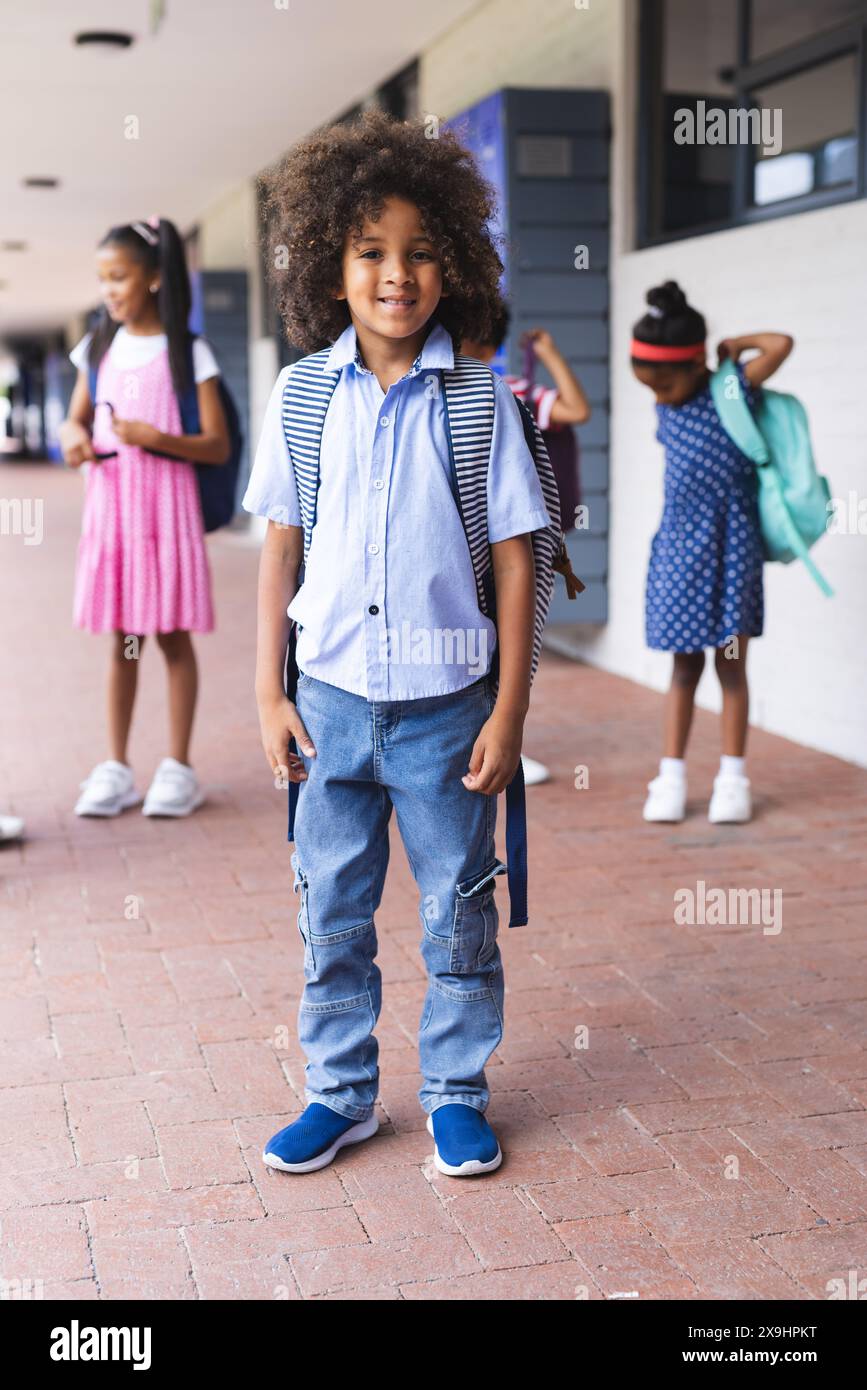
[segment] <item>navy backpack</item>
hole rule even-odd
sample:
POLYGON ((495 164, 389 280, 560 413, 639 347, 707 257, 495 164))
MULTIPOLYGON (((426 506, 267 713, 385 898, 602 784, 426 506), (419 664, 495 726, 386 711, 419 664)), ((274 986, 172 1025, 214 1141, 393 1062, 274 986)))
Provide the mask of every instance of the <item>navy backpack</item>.
MULTIPOLYGON (((195 463, 205 533, 209 533, 229 524, 235 514, 237 489, 243 438, 238 410, 223 377, 218 376, 218 389, 230 439, 230 453, 226 462, 221 465, 195 463)), ((183 433, 191 435, 202 433, 193 364, 193 351, 194 335, 190 332, 187 343, 187 369, 189 386, 178 402, 183 433)), ((88 370, 89 389, 92 403, 96 404, 98 364, 90 364, 88 370)), ((153 450, 157 456, 177 459, 177 455, 153 450)))

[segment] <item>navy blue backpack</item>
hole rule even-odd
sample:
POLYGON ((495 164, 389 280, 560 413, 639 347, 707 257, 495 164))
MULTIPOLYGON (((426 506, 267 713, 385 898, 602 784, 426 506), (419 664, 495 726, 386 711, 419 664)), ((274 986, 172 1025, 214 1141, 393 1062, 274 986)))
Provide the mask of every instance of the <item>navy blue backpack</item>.
MULTIPOLYGON (((205 533, 209 533, 229 524, 235 514, 237 489, 243 438, 238 409, 221 375, 218 379, 218 389, 230 439, 230 455, 223 465, 195 463, 205 533)), ((178 400, 183 433, 191 435, 202 432, 193 364, 194 335, 189 333, 187 345, 187 373, 189 385, 186 391, 178 400)), ((98 364, 90 364, 88 371, 89 389, 92 403, 96 404, 98 364)), ((178 459, 176 455, 155 450, 151 452, 161 457, 178 459)))

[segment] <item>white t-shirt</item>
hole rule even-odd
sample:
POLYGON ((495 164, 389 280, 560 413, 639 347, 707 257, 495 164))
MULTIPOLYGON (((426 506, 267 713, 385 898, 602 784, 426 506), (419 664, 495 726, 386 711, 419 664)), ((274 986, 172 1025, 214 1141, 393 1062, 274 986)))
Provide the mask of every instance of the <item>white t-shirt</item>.
MULTIPOLYGON (((130 333, 121 324, 111 343, 109 350, 113 364, 123 370, 134 370, 145 365, 168 348, 167 334, 135 335, 130 333)), ((220 374, 218 365, 211 347, 204 339, 197 337, 193 343, 193 363, 195 382, 199 383, 220 374)), ((68 354, 76 369, 88 371, 87 354, 92 335, 88 332, 68 354)))

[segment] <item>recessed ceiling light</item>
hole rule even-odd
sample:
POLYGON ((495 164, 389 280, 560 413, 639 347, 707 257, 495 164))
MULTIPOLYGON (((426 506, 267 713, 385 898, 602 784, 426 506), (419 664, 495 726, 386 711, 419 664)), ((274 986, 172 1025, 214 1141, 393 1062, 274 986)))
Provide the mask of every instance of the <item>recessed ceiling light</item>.
POLYGON ((7 252, 22 252, 26 250, 28 245, 24 240, 4 240, 0 245, 0 249, 7 252))
POLYGON ((30 177, 23 180, 23 186, 31 188, 56 188, 59 184, 59 179, 52 177, 30 177))
POLYGON ((117 51, 129 48, 134 42, 133 36, 129 33, 118 31, 83 31, 75 35, 74 42, 77 46, 101 48, 106 51, 113 50, 117 51))

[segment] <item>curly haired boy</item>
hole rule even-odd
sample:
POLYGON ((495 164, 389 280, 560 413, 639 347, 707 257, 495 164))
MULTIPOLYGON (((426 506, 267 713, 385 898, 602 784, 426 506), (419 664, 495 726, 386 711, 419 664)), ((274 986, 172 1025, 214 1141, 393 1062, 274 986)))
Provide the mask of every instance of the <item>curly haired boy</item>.
POLYGON ((462 338, 487 338, 499 303, 500 260, 489 229, 494 195, 455 136, 371 111, 352 124, 332 125, 294 147, 268 184, 270 243, 278 301, 289 341, 311 355, 281 371, 271 395, 244 506, 269 521, 260 562, 256 688, 263 747, 273 775, 297 788, 293 856, 305 977, 297 1030, 307 1059, 304 1113, 267 1142, 264 1163, 293 1174, 323 1168, 341 1148, 374 1135, 379 1081, 377 1025, 382 996, 374 920, 386 876, 392 808, 420 896, 420 950, 429 980, 418 1031, 422 1103, 440 1171, 458 1176, 489 1172, 503 1161, 499 1143, 485 1116, 489 1098, 484 1066, 502 1039, 504 986, 493 889, 505 867, 494 852, 496 798, 517 771, 529 694, 536 592, 531 534, 552 524, 516 404, 507 385, 482 365, 456 356, 462 338), (498 621, 496 627, 481 608, 468 540, 454 487, 455 470, 444 382, 464 364, 483 374, 494 407, 485 501, 498 621), (289 697, 284 682, 289 635, 297 640, 297 686, 289 697), (497 684, 490 672, 496 644, 497 684))

